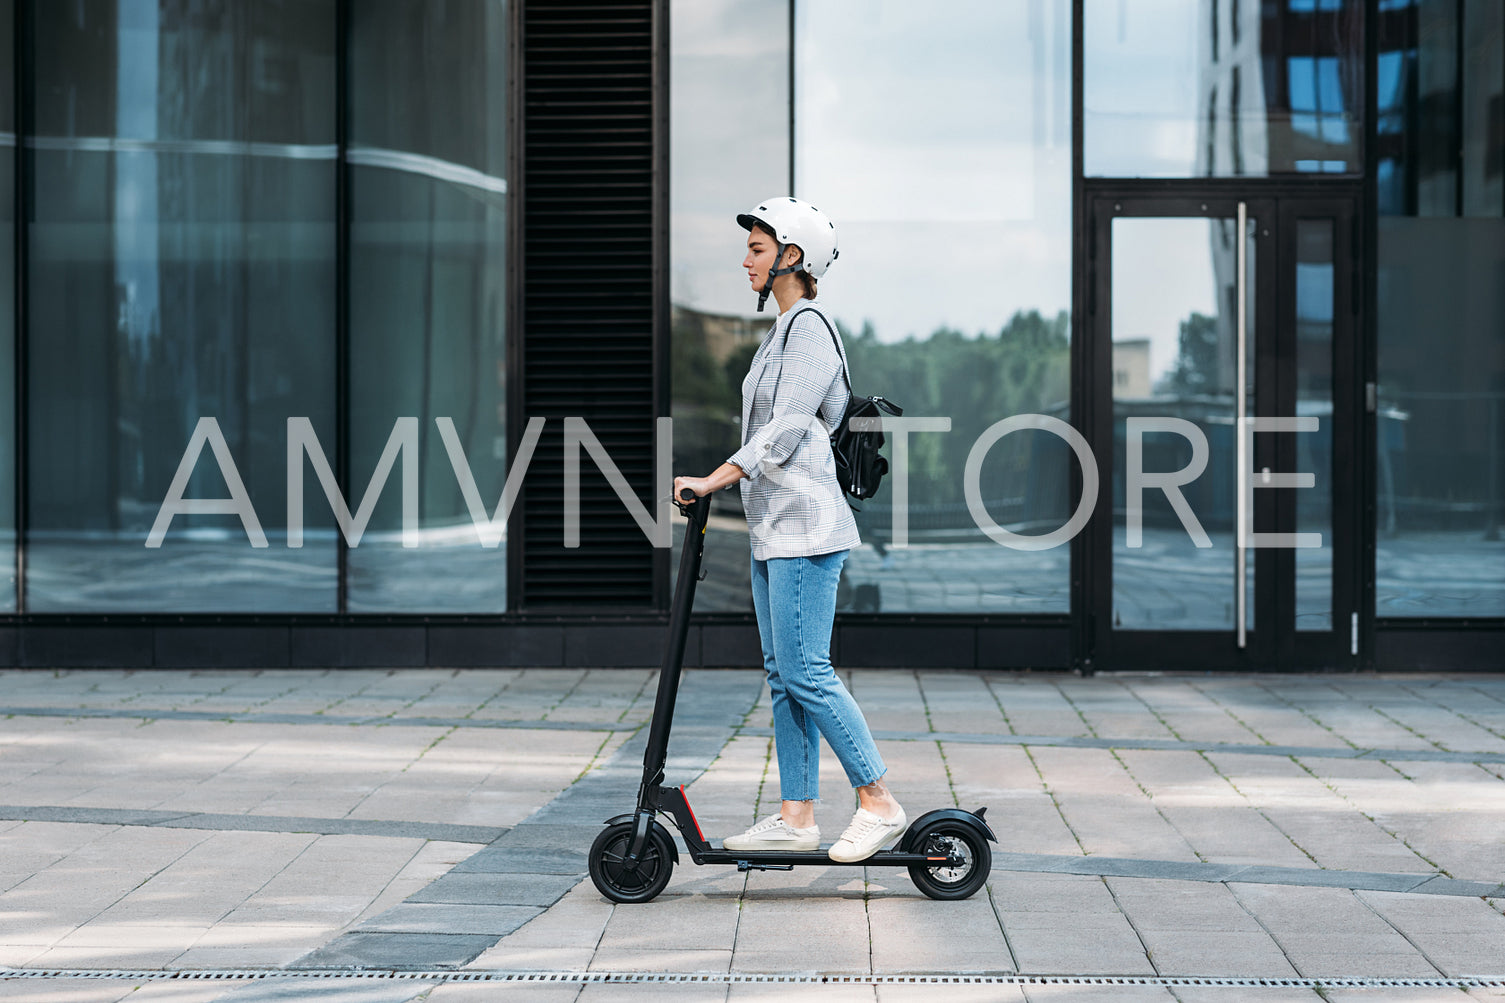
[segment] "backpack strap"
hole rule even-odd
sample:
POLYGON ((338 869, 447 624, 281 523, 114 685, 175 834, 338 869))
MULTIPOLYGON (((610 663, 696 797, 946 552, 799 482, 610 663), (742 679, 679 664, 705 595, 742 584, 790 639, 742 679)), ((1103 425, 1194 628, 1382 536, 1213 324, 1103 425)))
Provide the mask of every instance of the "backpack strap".
POLYGON ((800 315, 807 313, 814 313, 826 327, 831 336, 837 351, 849 397, 854 396, 851 384, 845 356, 835 331, 831 324, 819 309, 812 306, 802 308, 791 317, 789 324, 786 328, 784 339, 784 349, 787 349, 787 341, 794 322, 800 315))

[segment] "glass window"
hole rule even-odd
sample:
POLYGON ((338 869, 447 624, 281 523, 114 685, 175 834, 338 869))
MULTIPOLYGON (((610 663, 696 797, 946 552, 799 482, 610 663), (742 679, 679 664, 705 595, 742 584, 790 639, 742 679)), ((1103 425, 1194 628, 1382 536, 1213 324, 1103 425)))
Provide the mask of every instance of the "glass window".
MULTIPOLYGON (((1333 410, 1333 364, 1335 301, 1335 231, 1331 218, 1309 218, 1297 220, 1295 273, 1296 415, 1318 418, 1318 430, 1293 436, 1298 457, 1293 469, 1314 475, 1313 487, 1295 492, 1296 533, 1318 534, 1326 541, 1332 540, 1333 459, 1332 442, 1333 410)), ((1294 549, 1296 630, 1329 632, 1333 626, 1333 548, 1329 546, 1294 549)))
POLYGON ((1084 171, 1089 176, 1142 177, 1241 176, 1322 173, 1359 173, 1363 168, 1361 144, 1363 33, 1360 0, 1295 0, 1285 3, 1226 0, 1167 0, 1155 3, 1130 3, 1125 0, 1084 0, 1084 171))
MULTIPOLYGON (((982 534, 969 510, 964 485, 969 454, 987 428, 1016 414, 1039 413, 1069 419, 1071 252, 1071 3, 1063 0, 1018 5, 968 0, 947 4, 945 16, 901 0, 826 0, 795 5, 795 194, 810 199, 837 222, 842 255, 821 283, 821 298, 843 329, 855 389, 895 399, 910 417, 949 417, 950 432, 915 432, 909 439, 908 504, 896 519, 893 476, 857 516, 864 543, 848 560, 838 601, 843 610, 890 612, 1068 612, 1069 547, 1030 552, 1005 548, 982 534), (907 519, 907 546, 895 537, 907 519)), ((1064 441, 1043 430, 1011 433, 985 453, 978 479, 982 500, 993 523, 1021 535, 1044 534, 1065 524, 1076 504, 1069 489, 1072 454, 1064 441)))
POLYGON ((16 150, 13 83, 14 52, 12 35, 14 19, 12 0, 0 0, 0 68, 0 118, 0 612, 16 611, 15 507, 16 460, 14 411, 15 259, 14 173, 16 150))
MULTIPOLYGON (((1114 630, 1231 630, 1237 626, 1238 588, 1245 589, 1246 628, 1254 629, 1253 561, 1246 562, 1242 584, 1237 576, 1237 485, 1236 397, 1238 386, 1238 218, 1117 217, 1112 220, 1112 257, 1113 478, 1112 623, 1114 630), (1130 495, 1129 468, 1151 473, 1184 470, 1193 462, 1193 442, 1180 432, 1140 425, 1166 418, 1192 423, 1202 434, 1207 448, 1204 472, 1180 490, 1207 539, 1201 547, 1163 490, 1142 490, 1137 500, 1130 495)), ((1249 219, 1244 234, 1246 287, 1255 288, 1256 220, 1249 219)), ((1246 340, 1245 393, 1254 397, 1254 340, 1246 340)), ((1246 299, 1246 330, 1256 330, 1256 297, 1246 299)))
POLYGON ((506 474, 505 384, 506 5, 500 0, 364 0, 351 6, 350 97, 350 459, 352 506, 359 500, 400 418, 418 418, 418 547, 402 547, 401 467, 394 466, 359 545, 348 552, 347 607, 350 612, 500 612, 506 609, 506 545, 500 530, 479 535, 466 496, 471 487, 487 522, 497 510, 506 474))
POLYGON ((307 539, 300 550, 285 546, 287 419, 307 417, 329 456, 334 457, 335 0, 78 0, 65 4, 32 0, 29 10, 35 41, 33 200, 29 205, 28 458, 27 606, 30 611, 332 611, 336 604, 336 554, 331 511, 314 480, 306 500, 307 539), (231 462, 222 466, 208 437, 182 490, 184 499, 228 499, 237 483, 269 546, 255 549, 241 517, 218 513, 173 515, 160 549, 146 545, 202 419, 212 419, 231 462))
POLYGON ((1380 7, 1380 207, 1378 265, 1377 615, 1397 617, 1505 617, 1505 355, 1505 204, 1505 11, 1493 0, 1410 3, 1396 1, 1380 7))
POLYGON ((1425 3, 1397 2, 1381 9, 1378 21, 1378 167, 1380 212, 1385 214, 1435 216, 1500 216, 1505 202, 1505 101, 1502 97, 1505 8, 1496 0, 1439 0, 1425 3))
MULTIPOLYGON (((671 196, 672 410, 676 472, 709 473, 740 446, 740 386, 753 352, 775 317, 776 307, 760 315, 741 268, 745 235, 735 222, 736 214, 792 187, 789 171, 789 0, 673 0, 671 7, 671 196)), ((738 491, 719 492, 714 499, 715 533, 703 556, 707 575, 696 595, 697 610, 751 611, 750 549, 738 491)), ((673 569, 677 569, 682 534, 675 531, 673 569)))

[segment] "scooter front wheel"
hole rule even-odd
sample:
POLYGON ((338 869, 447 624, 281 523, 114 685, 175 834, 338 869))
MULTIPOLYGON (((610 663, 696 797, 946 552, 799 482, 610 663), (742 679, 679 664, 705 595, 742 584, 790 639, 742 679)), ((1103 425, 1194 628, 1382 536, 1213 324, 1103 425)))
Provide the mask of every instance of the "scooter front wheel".
POLYGON ((610 825, 600 833, 591 846, 588 860, 590 876, 598 889, 606 898, 619 903, 638 903, 650 901, 666 887, 673 870, 674 848, 665 830, 655 822, 650 828, 644 848, 636 867, 630 867, 626 859, 631 846, 633 823, 629 821, 610 825))
POLYGON ((968 898, 984 885, 989 875, 991 867, 991 853, 986 836, 975 827, 959 820, 946 818, 935 821, 919 832, 912 845, 920 852, 936 856, 944 855, 952 861, 935 865, 911 865, 908 869, 913 882, 925 894, 933 899, 956 900, 968 898))

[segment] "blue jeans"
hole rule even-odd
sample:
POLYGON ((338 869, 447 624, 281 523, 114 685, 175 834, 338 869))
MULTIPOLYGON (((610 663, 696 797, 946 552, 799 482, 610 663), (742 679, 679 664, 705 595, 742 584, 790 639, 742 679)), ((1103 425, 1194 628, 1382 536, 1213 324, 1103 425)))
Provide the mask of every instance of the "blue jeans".
POLYGON ((830 645, 839 576, 848 551, 822 555, 752 561, 752 592, 772 701, 773 721, 782 799, 802 801, 818 799, 820 739, 823 735, 837 756, 853 788, 864 786, 881 778, 887 771, 860 710, 830 664, 830 645))

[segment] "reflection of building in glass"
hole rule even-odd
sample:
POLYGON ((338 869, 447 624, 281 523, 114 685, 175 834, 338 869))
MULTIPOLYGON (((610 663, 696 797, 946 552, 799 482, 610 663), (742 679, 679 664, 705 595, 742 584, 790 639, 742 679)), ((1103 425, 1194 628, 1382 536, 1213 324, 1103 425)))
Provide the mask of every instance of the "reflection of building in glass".
POLYGON ((1151 370, 1150 352, 1151 340, 1147 338, 1116 338, 1112 344, 1113 392, 1116 398, 1137 398, 1148 397, 1151 392, 1150 374, 1151 370))
POLYGON ((1288 3, 1260 3, 1253 0, 1209 0, 1200 6, 1196 174, 1207 176, 1259 176, 1275 173, 1351 173, 1358 172, 1362 81, 1358 60, 1362 51, 1362 24, 1356 0, 1292 0, 1288 3))

